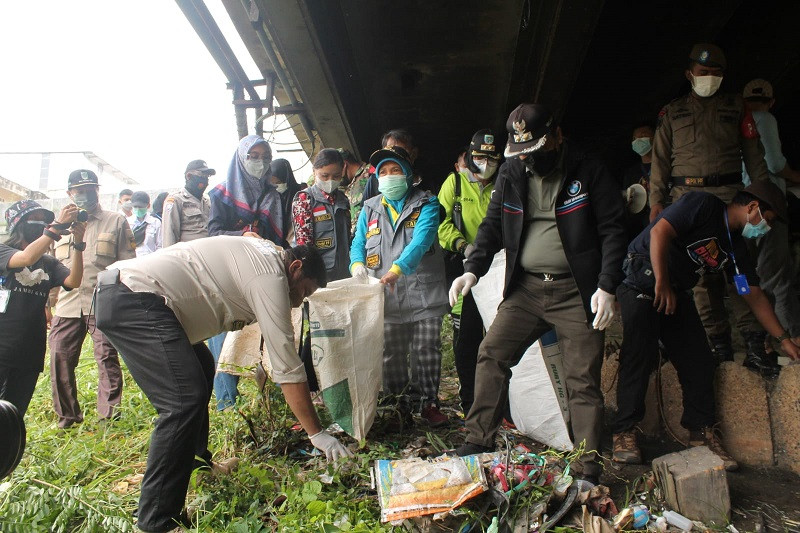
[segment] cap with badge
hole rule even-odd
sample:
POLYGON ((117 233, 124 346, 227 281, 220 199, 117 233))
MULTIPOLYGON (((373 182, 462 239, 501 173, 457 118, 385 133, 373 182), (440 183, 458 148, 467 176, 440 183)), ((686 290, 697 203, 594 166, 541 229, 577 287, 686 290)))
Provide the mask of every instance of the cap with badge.
POLYGON ((68 189, 71 189, 84 186, 99 186, 99 181, 97 176, 93 171, 85 169, 79 169, 71 172, 68 178, 68 189))
POLYGON ((186 166, 185 174, 191 173, 199 175, 211 176, 216 174, 216 170, 208 168, 206 162, 202 160, 193 160, 186 166))
POLYGON ((752 196, 761 202, 765 202, 768 206, 769 210, 772 210, 781 221, 785 222, 788 220, 787 215, 787 210, 786 199, 782 192, 775 184, 768 180, 753 182, 742 191, 752 196))
POLYGON ((549 135, 555 134, 556 130, 555 120, 551 112, 544 106, 540 104, 524 103, 512 111, 507 120, 506 127, 509 134, 508 141, 504 153, 505 157, 512 157, 537 151, 544 147, 549 135))
POLYGON ((698 43, 693 46, 689 55, 689 59, 707 67, 725 69, 727 65, 725 56, 721 48, 714 44, 708 43, 698 43))
POLYGON ((8 233, 12 233, 14 229, 25 216, 36 211, 44 212, 45 222, 49 224, 54 221, 55 217, 53 212, 43 207, 34 200, 21 200, 11 205, 5 212, 5 217, 8 233))
POLYGON ((743 96, 745 99, 750 98, 756 98, 773 99, 773 89, 771 84, 767 80, 761 79, 753 79, 745 85, 743 92, 743 96))
POLYGON ((376 151, 370 156, 369 162, 375 169, 375 174, 378 175, 380 167, 384 162, 391 161, 398 163, 402 168, 407 178, 413 177, 413 167, 408 152, 400 146, 394 145, 394 146, 383 148, 376 151))

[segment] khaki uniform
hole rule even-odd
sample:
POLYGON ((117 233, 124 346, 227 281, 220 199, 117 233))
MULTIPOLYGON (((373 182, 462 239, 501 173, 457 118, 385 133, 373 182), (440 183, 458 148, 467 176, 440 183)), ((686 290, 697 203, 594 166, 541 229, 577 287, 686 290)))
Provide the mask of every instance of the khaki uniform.
MULTIPOLYGON (((709 192, 727 203, 744 187, 740 178, 731 183, 717 186, 701 186, 705 179, 742 174, 742 160, 753 181, 769 180, 768 170, 764 158, 764 149, 757 135, 748 138, 743 135, 743 123, 749 119, 741 95, 718 94, 708 98, 696 98, 691 93, 674 100, 661 110, 653 144, 649 201, 651 206, 666 203, 667 185, 677 179, 696 182, 700 186, 674 185, 671 194, 674 201, 691 190, 709 192)), ((709 274, 703 276, 694 291, 696 305, 707 335, 717 337, 730 334, 727 314, 724 307, 723 298, 727 291, 726 283, 722 274, 709 274)), ((752 332, 762 329, 744 301, 734 290, 730 294, 737 325, 741 331, 752 332)))
POLYGON ((294 347, 294 332, 291 320, 291 306, 283 252, 269 241, 248 237, 216 236, 194 243, 182 243, 138 260, 116 263, 112 268, 120 269, 120 281, 133 292, 148 292, 162 296, 179 321, 190 343, 195 344, 226 331, 234 331, 257 321, 262 332, 271 363, 273 380, 278 383, 297 383, 306 381, 305 369, 294 347))
POLYGON ((184 188, 166 198, 162 218, 162 247, 166 248, 178 242, 186 242, 201 238, 208 237, 208 225, 210 210, 210 201, 204 195, 201 201, 184 188))
MULTIPOLYGON (((117 352, 101 332, 94 327, 92 300, 98 273, 116 261, 135 257, 135 243, 133 234, 124 216, 116 212, 104 211, 99 206, 90 213, 85 235, 86 248, 83 254, 84 272, 80 288, 67 291, 62 288, 59 293, 50 330, 51 380, 54 407, 59 419, 59 427, 67 427, 84 419, 77 397, 75 370, 87 332, 91 333, 94 343, 94 354, 98 367, 97 409, 100 418, 111 418, 114 414, 114 408, 120 403, 123 383, 117 352)), ((69 268, 74 251, 70 246, 72 236, 63 238, 55 245, 55 257, 69 268)))

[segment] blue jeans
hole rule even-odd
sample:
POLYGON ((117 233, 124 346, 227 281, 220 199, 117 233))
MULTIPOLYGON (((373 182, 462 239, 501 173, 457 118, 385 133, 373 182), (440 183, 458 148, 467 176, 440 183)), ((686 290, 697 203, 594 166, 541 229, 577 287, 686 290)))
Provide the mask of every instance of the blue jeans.
MULTIPOLYGON (((217 410, 222 410, 228 407, 234 406, 238 395, 237 385, 240 377, 233 375, 218 371, 216 371, 213 384, 214 392, 217 399, 217 410)), ((228 333, 224 332, 207 340, 207 343, 214 360, 215 368, 218 363, 224 341, 227 334, 228 333)))

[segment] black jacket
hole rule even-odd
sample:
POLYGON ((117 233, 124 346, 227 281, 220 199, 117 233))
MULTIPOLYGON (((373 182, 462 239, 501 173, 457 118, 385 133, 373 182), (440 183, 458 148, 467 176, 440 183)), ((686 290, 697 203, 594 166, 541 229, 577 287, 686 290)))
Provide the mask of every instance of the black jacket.
MULTIPOLYGON (((617 182, 612 179, 602 163, 586 157, 565 140, 561 147, 564 151, 565 177, 556 201, 556 224, 570 268, 578 287, 588 320, 593 320, 590 304, 591 297, 598 287, 613 295, 623 278, 622 265, 627 246, 623 203, 617 182)), ((522 271, 519 259, 528 202, 528 177, 524 162, 516 157, 507 160, 500 168, 487 214, 478 230, 474 248, 465 264, 465 271, 480 277, 487 272, 496 253, 502 249, 506 249, 505 297, 513 286, 514 280, 522 271)))

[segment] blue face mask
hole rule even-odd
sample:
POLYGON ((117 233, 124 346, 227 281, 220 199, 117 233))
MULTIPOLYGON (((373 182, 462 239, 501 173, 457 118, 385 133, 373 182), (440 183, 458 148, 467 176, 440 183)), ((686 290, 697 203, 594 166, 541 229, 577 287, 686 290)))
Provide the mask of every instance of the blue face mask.
POLYGON ((748 217, 748 221, 745 225, 742 231, 742 235, 744 238, 757 239, 766 235, 771 229, 767 222, 761 214, 760 208, 758 208, 758 212, 761 219, 758 224, 754 225, 749 222, 749 215, 748 217))
POLYGON ((632 150, 642 157, 652 150, 652 146, 651 139, 648 137, 643 137, 641 138, 637 138, 632 141, 632 150))
POLYGON ((386 198, 393 201, 400 200, 406 193, 408 189, 408 182, 406 176, 402 175, 386 175, 384 176, 379 176, 378 179, 379 184, 378 189, 386 198))

